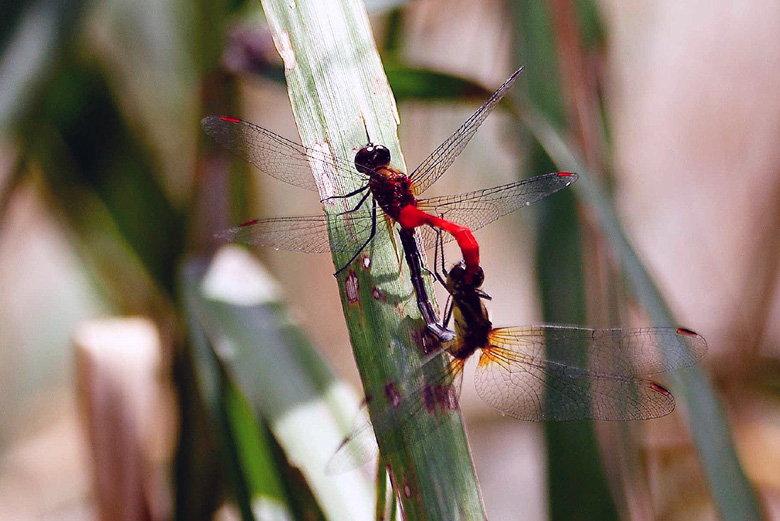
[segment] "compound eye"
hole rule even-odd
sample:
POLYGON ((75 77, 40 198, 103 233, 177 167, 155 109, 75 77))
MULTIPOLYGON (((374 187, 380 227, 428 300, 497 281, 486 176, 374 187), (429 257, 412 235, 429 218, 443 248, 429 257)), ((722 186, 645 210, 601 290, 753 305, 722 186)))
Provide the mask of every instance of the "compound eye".
POLYGON ((485 277, 484 272, 480 265, 477 272, 472 276, 472 280, 471 285, 475 288, 480 287, 484 282, 485 277))
POLYGON ((465 264, 462 262, 454 265, 450 270, 447 275, 447 285, 448 289, 460 289, 463 283, 465 277, 466 271, 465 264))
POLYGON ((390 163, 391 157, 389 150, 385 147, 381 145, 374 146, 375 152, 374 158, 376 165, 381 166, 386 166, 390 163))
POLYGON ((356 154, 354 162, 357 170, 362 173, 368 173, 368 171, 374 167, 374 163, 375 149, 373 145, 367 145, 359 150, 356 154))

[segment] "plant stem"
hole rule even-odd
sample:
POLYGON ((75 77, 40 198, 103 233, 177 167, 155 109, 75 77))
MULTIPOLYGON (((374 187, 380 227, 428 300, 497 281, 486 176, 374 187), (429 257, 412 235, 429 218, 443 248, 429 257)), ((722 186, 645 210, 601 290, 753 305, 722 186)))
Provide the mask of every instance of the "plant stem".
MULTIPOLYGON (((262 4, 273 33, 276 45, 284 61, 289 94, 303 144, 349 159, 364 142, 366 130, 373 141, 387 146, 393 158, 393 166, 405 171, 397 137, 398 113, 372 38, 364 6, 356 0, 263 0, 262 4)), ((408 376, 416 370, 431 347, 424 345, 425 325, 420 317, 407 267, 400 256, 397 244, 373 241, 351 266, 339 274, 337 280, 354 354, 367 396, 371 397, 369 411, 373 416, 382 407, 386 408, 394 390, 403 391, 408 376)), ((433 520, 485 519, 484 511, 459 412, 451 410, 444 418, 423 414, 393 434, 393 440, 379 438, 380 449, 391 445, 396 449, 383 455, 405 518, 433 520)), ((359 186, 349 186, 333 172, 314 172, 323 198, 348 192, 359 186)), ((357 242, 349 237, 350 230, 332 226, 330 230, 331 241, 357 242)), ((352 256, 353 252, 334 252, 334 265, 340 267, 352 256)), ((326 213, 333 215, 349 208, 348 204, 327 206, 326 213)), ((442 365, 445 360, 441 357, 430 363, 442 365)))

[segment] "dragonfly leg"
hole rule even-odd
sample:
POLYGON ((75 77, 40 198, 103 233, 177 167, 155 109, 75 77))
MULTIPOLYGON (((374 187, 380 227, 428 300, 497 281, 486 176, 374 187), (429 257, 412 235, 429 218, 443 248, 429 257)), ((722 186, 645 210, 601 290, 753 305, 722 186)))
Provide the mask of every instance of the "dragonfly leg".
POLYGON ((445 311, 444 316, 442 322, 442 326, 446 328, 449 324, 452 315, 453 309, 453 302, 452 295, 450 295, 447 300, 445 307, 445 311))
POLYGON ((351 197, 368 189, 370 185, 366 184, 366 185, 349 193, 341 195, 330 196, 320 201, 322 203, 326 201, 329 201, 333 199, 343 199, 351 197))
POLYGON ((372 222, 371 231, 368 238, 360 248, 356 252, 350 259, 349 261, 340 268, 334 273, 334 277, 338 276, 345 269, 354 262, 359 255, 367 246, 374 237, 376 233, 377 207, 377 203, 374 198, 372 206, 372 222))
POLYGON ((442 233, 440 229, 432 227, 436 235, 434 254, 434 274, 436 278, 443 287, 447 288, 446 279, 446 269, 444 255, 444 242, 442 233), (439 272, 439 260, 441 261, 440 266, 441 270, 439 272))
POLYGON ((356 212, 365 202, 368 197, 371 193, 369 190, 360 200, 355 207, 349 210, 347 210, 338 214, 339 216, 348 214, 356 212))

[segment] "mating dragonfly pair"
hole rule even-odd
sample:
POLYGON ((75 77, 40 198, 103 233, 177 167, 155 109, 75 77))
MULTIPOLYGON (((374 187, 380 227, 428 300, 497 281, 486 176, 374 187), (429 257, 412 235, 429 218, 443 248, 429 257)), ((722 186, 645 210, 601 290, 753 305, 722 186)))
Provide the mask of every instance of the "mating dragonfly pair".
POLYGON ((391 156, 386 147, 368 142, 351 161, 297 144, 259 126, 232 117, 206 117, 201 126, 216 141, 275 178, 306 189, 317 190, 311 169, 328 169, 348 178, 360 177, 361 189, 329 199, 362 196, 354 207, 333 217, 324 215, 256 219, 220 233, 223 239, 292 251, 313 252, 342 251, 354 253, 348 263, 338 269, 337 274, 349 266, 372 241, 391 240, 387 226, 376 226, 385 217, 400 225, 400 237, 422 315, 429 328, 443 343, 449 362, 436 382, 427 381, 378 406, 373 427, 378 436, 425 411, 431 412, 431 388, 448 389, 438 406, 456 407, 463 364, 474 352, 481 351, 476 377, 477 393, 490 405, 508 415, 532 421, 585 419, 628 420, 656 418, 670 413, 675 407, 670 391, 647 377, 696 364, 706 353, 706 341, 696 333, 682 328, 594 329, 560 326, 493 328, 484 305, 489 296, 480 289, 485 276, 479 264, 479 245, 471 233, 501 217, 559 191, 577 180, 576 173, 552 173, 496 187, 451 196, 417 199, 446 171, 515 82, 519 69, 463 124, 408 176, 390 167, 391 156), (444 322, 439 323, 426 292, 416 230, 425 249, 455 239, 465 259, 439 278, 451 296, 444 322), (331 244, 326 227, 331 222, 350 230, 354 240, 331 244), (445 327, 454 316, 454 333, 445 327))

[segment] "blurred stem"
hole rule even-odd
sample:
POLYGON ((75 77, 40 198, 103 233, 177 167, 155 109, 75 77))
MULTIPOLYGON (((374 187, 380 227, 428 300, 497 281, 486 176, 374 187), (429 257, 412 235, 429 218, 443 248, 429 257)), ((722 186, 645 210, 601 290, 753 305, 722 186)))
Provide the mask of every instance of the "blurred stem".
MULTIPOLYGON (((31 154, 42 166, 42 170, 51 189, 51 196, 60 205, 72 228, 87 244, 89 253, 98 258, 109 257, 105 252, 117 249, 109 241, 106 232, 89 212, 91 206, 79 204, 87 193, 100 205, 123 243, 132 248, 132 257, 137 257, 166 297, 173 294, 175 264, 181 252, 183 214, 170 201, 160 185, 153 152, 148 143, 133 132, 111 92, 107 70, 94 60, 85 57, 74 51, 60 62, 44 96, 40 98, 33 114, 19 126, 31 154)), ((122 265, 127 261, 120 256, 107 261, 104 275, 107 281, 118 286, 128 279, 117 276, 115 265, 122 265)), ((142 291, 125 291, 119 300, 120 306, 142 291)), ((152 292, 144 291, 140 298, 148 298, 152 292)))
MULTIPOLYGON (((365 143, 365 123, 372 140, 388 147, 394 159, 393 166, 404 169, 397 136, 398 115, 372 36, 364 6, 356 0, 337 1, 333 0, 263 0, 263 6, 278 49, 284 61, 289 93, 303 144, 330 152, 344 158, 352 158, 357 146, 365 143)), ((418 367, 430 346, 423 345, 425 327, 420 318, 406 265, 394 244, 374 241, 356 262, 337 277, 337 282, 356 360, 367 396, 372 397, 369 407, 370 414, 390 407, 388 400, 397 396, 385 390, 402 389, 406 380, 418 367)), ((378 440, 406 519, 436 520, 484 519, 484 512, 459 413, 449 411, 436 417, 424 414, 394 431, 378 440)), ((315 172, 323 197, 349 192, 357 188, 330 172, 315 172)), ((349 236, 349 230, 333 226, 330 230, 332 243, 360 244, 349 236)), ((354 251, 334 252, 334 266, 342 267, 354 251)), ((347 209, 346 203, 325 208, 330 215, 347 209)), ((430 363, 442 367, 445 360, 441 357, 430 363)))
POLYGON ((99 196, 91 187, 82 182, 83 174, 73 160, 68 146, 51 127, 34 125, 29 134, 36 137, 28 140, 29 157, 22 169, 35 172, 39 161, 44 180, 41 192, 46 201, 57 211, 64 215, 63 220, 74 233, 76 250, 83 260, 98 289, 115 308, 125 314, 139 314, 154 317, 165 338, 169 337, 176 327, 175 312, 169 297, 155 281, 131 245, 127 243, 112 213, 99 196))
MULTIPOLYGON (((189 212, 187 252, 213 253, 221 241, 215 238, 216 233, 229 227, 234 221, 232 211, 237 215, 243 215, 247 191, 247 175, 232 175, 231 162, 225 151, 219 147, 202 132, 198 132, 199 148, 203 151, 198 156, 195 172, 194 183, 189 212)), ((223 70, 220 65, 201 79, 201 114, 234 114, 237 91, 234 77, 223 70)), ((235 169, 247 169, 245 164, 236 164, 235 169)))
MULTIPOLYGON (((537 242, 537 259, 544 320, 552 323, 586 323, 586 297, 590 297, 588 311, 594 310, 593 296, 599 292, 598 259, 587 253, 593 249, 581 246, 594 241, 593 227, 581 226, 586 220, 572 217, 581 212, 571 191, 565 191, 558 196, 541 202, 541 213, 537 242)), ((608 488, 592 420, 563 423, 550 422, 544 425, 547 442, 549 500, 551 520, 589 519, 618 520, 618 514, 608 488)), ((547 3, 531 2, 513 2, 523 46, 519 51, 522 63, 529 68, 527 95, 547 117, 560 125, 571 120, 577 97, 564 88, 578 79, 565 77, 568 71, 558 68, 561 46, 556 47, 555 31, 564 23, 561 16, 550 17, 547 3)), ((535 162, 531 166, 535 172, 555 170, 544 150, 537 145, 534 150, 535 162)), ((569 127, 582 143, 593 135, 585 130, 584 121, 569 127)), ((575 28, 567 28, 567 45, 572 46, 576 40, 575 28)))
MULTIPOLYGON (((241 399, 230 411, 230 425, 223 425, 221 435, 238 446, 240 453, 235 467, 246 476, 237 481, 239 493, 248 484, 254 509, 271 508, 275 511, 305 511, 307 519, 320 519, 322 515, 312 499, 312 491, 325 512, 333 519, 361 518, 371 511, 373 497, 368 487, 356 479, 349 479, 349 493, 338 487, 345 484, 323 472, 329 454, 341 439, 338 428, 343 417, 330 401, 334 396, 342 397, 332 376, 303 333, 292 323, 274 282, 248 252, 238 246, 225 246, 209 262, 205 256, 188 258, 182 268, 183 294, 191 327, 201 327, 208 341, 209 356, 197 356, 199 376, 205 381, 201 391, 205 398, 215 393, 206 378, 209 371, 231 382, 241 399), (275 440, 284 451, 286 460, 270 456, 275 452, 260 423, 267 425, 275 440), (287 496, 296 498, 295 506, 287 507, 287 496), (284 474, 285 482, 280 479, 280 467, 284 474), (206 361, 217 367, 212 369, 206 361)), ((229 450, 226 454, 235 460, 237 451, 229 450)), ((193 341, 192 346, 200 351, 205 348, 193 341)), ((212 398, 212 409, 222 405, 212 398)))
MULTIPOLYGON (((1 140, 12 122, 23 117, 44 79, 50 74, 62 51, 74 33, 83 8, 86 3, 84 0, 39 0, 31 2, 24 3, 24 11, 16 18, 15 30, 0 41, 3 45, 0 49, 0 138, 1 140)), ((8 9, 3 9, 3 14, 8 14, 8 9)))
MULTIPOLYGON (((590 55, 598 52, 597 42, 586 44, 577 6, 593 6, 592 1, 547 0, 553 38, 557 52, 557 61, 565 110, 566 129, 583 152, 585 162, 591 172, 603 172, 605 148, 602 136, 597 80, 588 66, 590 55)), ((586 323, 600 327, 611 327, 623 323, 618 311, 625 308, 618 300, 619 274, 610 260, 602 234, 588 211, 581 204, 576 207, 582 235, 582 266, 585 295, 586 323)), ((613 423, 601 426, 600 433, 596 433, 596 425, 592 423, 593 452, 604 475, 605 483, 612 492, 611 497, 618 510, 626 516, 632 507, 627 500, 626 483, 634 467, 627 463, 635 451, 627 450, 632 441, 626 434, 626 426, 613 423), (610 443, 611 450, 607 451, 606 443, 610 443), (623 472, 614 472, 616 466, 623 472)), ((594 17, 590 25, 597 25, 594 17)), ((605 183, 605 175, 599 179, 605 183)))
POLYGON ((239 421, 234 411, 239 401, 243 398, 220 368, 219 383, 220 389, 217 404, 220 430, 224 433, 223 449, 225 453, 222 460, 230 470, 228 473, 232 483, 233 496, 243 521, 256 521, 252 510, 252 494, 247 473, 241 468, 240 463, 243 459, 236 439, 235 424, 239 421))
POLYGON ((18 155, 13 158, 13 165, 10 169, 10 173, 6 174, 7 178, 3 180, 2 184, 0 186, 0 222, 5 222, 5 218, 10 206, 15 190, 23 178, 22 171, 22 160, 18 155))
POLYGON ((387 475, 380 458, 377 465, 376 480, 376 502, 375 519, 378 521, 384 520, 387 507, 387 475))
POLYGON ((188 288, 190 281, 180 274, 180 291, 182 295, 182 304, 189 337, 187 343, 177 357, 174 369, 174 375, 179 391, 180 420, 179 437, 174 464, 175 521, 206 521, 211 519, 223 498, 225 481, 232 478, 225 473, 236 470, 235 466, 222 461, 225 447, 224 432, 219 428, 223 419, 220 415, 220 391, 222 384, 214 355, 209 347, 208 340, 195 315, 190 309, 194 291, 188 288))
MULTIPOLYGON (((585 163, 592 172, 603 172, 604 148, 601 139, 601 123, 596 81, 589 73, 585 46, 575 3, 571 0, 547 0, 548 9, 557 52, 560 81, 565 110, 566 128, 582 151, 585 163)), ((618 309, 615 286, 616 274, 607 257, 602 236, 587 212, 578 207, 584 245, 582 249, 587 323, 601 327, 609 327, 619 321, 619 317, 609 316, 618 309)), ((607 181, 602 177, 601 182, 607 181)))
MULTIPOLYGON (((716 504, 723 519, 727 521, 761 520, 762 516, 754 492, 743 471, 735 450, 727 422, 711 384, 700 367, 695 366, 682 373, 672 374, 676 390, 685 402, 691 428, 716 504)), ((608 240, 625 276, 633 288, 634 294, 656 326, 675 327, 677 322, 659 290, 625 234, 606 194, 590 173, 583 162, 572 150, 554 127, 533 108, 521 109, 515 106, 513 110, 560 169, 577 172, 581 178, 574 186, 575 192, 594 214, 604 235, 608 240)))

